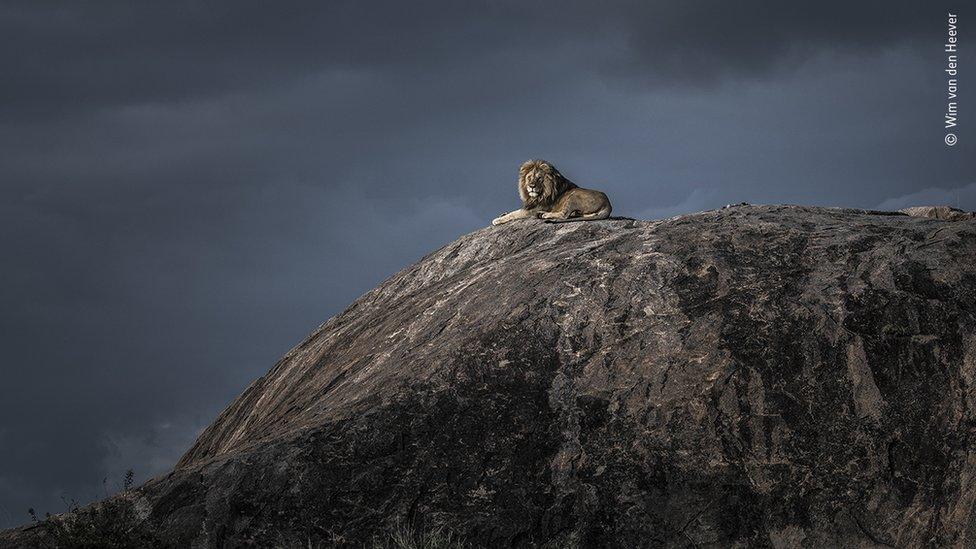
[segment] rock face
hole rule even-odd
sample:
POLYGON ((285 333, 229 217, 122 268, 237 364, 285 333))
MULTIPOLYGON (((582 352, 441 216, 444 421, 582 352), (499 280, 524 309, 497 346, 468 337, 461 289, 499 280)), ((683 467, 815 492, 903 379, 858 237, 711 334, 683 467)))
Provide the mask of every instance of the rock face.
POLYGON ((919 217, 925 217, 942 220, 951 221, 969 220, 976 219, 976 213, 968 212, 948 206, 916 206, 899 210, 899 212, 912 216, 919 217))
POLYGON ((473 546, 620 547, 690 546, 865 547, 973 546, 976 542, 976 224, 852 210, 775 206, 744 206, 652 222, 621 220, 553 225, 529 221, 476 231, 431 254, 380 285, 316 330, 227 408, 169 473, 138 490, 139 506, 165 543, 178 546, 366 544, 398 521, 420 531, 446 527, 473 546))

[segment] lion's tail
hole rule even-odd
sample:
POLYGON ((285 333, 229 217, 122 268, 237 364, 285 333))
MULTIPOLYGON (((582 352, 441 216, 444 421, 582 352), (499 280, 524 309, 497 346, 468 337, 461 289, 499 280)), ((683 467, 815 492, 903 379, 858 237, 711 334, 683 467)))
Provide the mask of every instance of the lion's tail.
POLYGON ((595 212, 576 217, 562 218, 563 219, 557 218, 547 219, 546 222, 556 222, 556 223, 577 221, 586 220, 601 220, 609 218, 613 207, 608 203, 595 212))

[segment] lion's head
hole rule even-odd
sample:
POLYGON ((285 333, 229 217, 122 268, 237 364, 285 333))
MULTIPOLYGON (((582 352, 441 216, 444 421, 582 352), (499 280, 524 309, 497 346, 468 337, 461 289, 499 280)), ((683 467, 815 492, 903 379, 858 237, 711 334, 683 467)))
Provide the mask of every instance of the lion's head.
POLYGON ((518 183, 519 193, 525 209, 551 205, 561 194, 575 185, 561 174, 554 165, 544 160, 529 160, 522 164, 519 170, 519 179, 518 183))

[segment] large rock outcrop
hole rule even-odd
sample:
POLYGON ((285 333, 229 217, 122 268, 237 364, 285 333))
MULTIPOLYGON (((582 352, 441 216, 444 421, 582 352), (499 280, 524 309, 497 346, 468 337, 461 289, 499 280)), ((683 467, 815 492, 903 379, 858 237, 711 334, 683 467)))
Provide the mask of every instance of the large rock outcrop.
POLYGON ((164 543, 179 546, 364 544, 399 522, 420 531, 445 527, 474 546, 683 546, 866 547, 973 546, 976 537, 976 221, 951 222, 856 210, 776 206, 743 206, 653 222, 621 220, 553 225, 530 221, 479 230, 431 254, 383 283, 313 332, 227 408, 167 476, 154 480, 135 493, 139 509, 164 543))

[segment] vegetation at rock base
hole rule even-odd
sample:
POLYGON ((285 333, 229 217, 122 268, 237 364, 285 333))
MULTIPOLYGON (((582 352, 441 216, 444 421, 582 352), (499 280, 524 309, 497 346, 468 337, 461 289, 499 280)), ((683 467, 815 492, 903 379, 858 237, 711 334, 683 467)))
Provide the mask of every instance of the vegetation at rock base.
POLYGON ((82 508, 75 502, 70 503, 68 512, 60 515, 47 514, 43 519, 39 519, 33 508, 28 511, 34 522, 34 528, 40 529, 44 547, 57 548, 106 548, 152 547, 160 544, 146 518, 145 513, 141 513, 137 507, 136 500, 131 489, 134 475, 130 469, 124 476, 122 494, 82 508))

